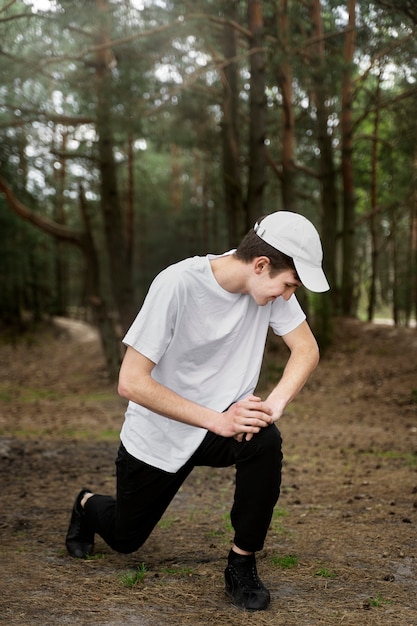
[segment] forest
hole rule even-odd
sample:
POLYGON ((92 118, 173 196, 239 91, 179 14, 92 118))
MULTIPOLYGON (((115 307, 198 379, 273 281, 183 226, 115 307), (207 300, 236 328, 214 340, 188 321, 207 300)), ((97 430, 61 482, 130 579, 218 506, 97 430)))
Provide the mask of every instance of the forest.
MULTIPOLYGON (((417 0, 0 0, 0 496, 0 565, 1 569, 0 620, 10 626, 167 626, 417 626, 417 362, 417 0), (115 553, 98 534, 92 558, 71 559, 64 543, 75 495, 84 486, 98 493, 115 494, 115 461, 126 404, 114 388, 122 355, 121 337, 134 318, 155 275, 166 266, 186 257, 232 250, 260 216, 283 208, 309 217, 322 235, 325 271, 332 289, 324 294, 296 291, 321 347, 322 361, 280 420, 284 456, 281 492, 263 549, 257 555, 260 576, 272 593, 268 610, 248 614, 232 606, 224 591, 224 568, 233 537, 230 513, 236 479, 233 468, 196 467, 143 547, 129 555, 115 553)), ((288 348, 277 338, 269 336, 257 392, 262 397, 278 381, 288 361, 288 348)))
POLYGON ((322 235, 325 268, 332 290, 319 298, 303 292, 301 298, 322 347, 332 343, 332 319, 342 316, 370 321, 381 316, 408 327, 415 319, 417 308, 417 6, 412 0, 229 0, 5 0, 0 5, 0 291, 0 325, 13 336, 47 316, 64 316, 87 320, 98 328, 108 371, 114 377, 120 362, 120 336, 132 321, 154 276, 165 266, 187 256, 232 249, 260 215, 281 209, 296 211, 311 219, 322 235))

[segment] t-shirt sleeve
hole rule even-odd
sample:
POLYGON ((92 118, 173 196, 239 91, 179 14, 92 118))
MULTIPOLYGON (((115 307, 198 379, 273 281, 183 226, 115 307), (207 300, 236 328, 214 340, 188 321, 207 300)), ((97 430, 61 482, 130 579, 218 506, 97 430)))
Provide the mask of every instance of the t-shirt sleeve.
POLYGON ((158 363, 171 341, 175 327, 176 320, 179 313, 179 305, 180 299, 178 281, 172 276, 170 271, 165 270, 155 278, 150 287, 144 302, 137 316, 122 341, 126 345, 132 347, 155 363, 158 363))
POLYGON ((299 326, 307 318, 301 307, 295 295, 292 295, 288 301, 278 297, 272 305, 270 325, 276 335, 284 336, 299 326))

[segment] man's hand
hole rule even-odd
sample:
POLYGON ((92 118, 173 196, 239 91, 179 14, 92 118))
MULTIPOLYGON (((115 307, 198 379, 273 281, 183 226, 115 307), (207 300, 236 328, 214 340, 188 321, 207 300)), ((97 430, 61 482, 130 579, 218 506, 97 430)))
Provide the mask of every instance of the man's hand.
POLYGON ((259 397, 252 395, 233 404, 222 414, 217 434, 227 437, 233 437, 240 441, 244 438, 248 441, 263 428, 270 425, 273 421, 271 408, 266 405, 259 397))

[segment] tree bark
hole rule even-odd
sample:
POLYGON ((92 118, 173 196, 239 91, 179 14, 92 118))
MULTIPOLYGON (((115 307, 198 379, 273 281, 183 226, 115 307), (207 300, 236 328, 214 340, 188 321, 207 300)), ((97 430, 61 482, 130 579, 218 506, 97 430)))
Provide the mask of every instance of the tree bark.
MULTIPOLYGON (((410 223, 411 255, 410 271, 411 279, 411 308, 414 312, 414 317, 416 321, 416 329, 417 327, 417 186, 416 183, 413 192, 410 223)), ((417 180, 417 150, 414 157, 414 169, 416 173, 415 180, 417 180)))
POLYGON ((112 80, 111 73, 113 58, 111 54, 108 18, 109 8, 108 0, 96 0, 98 15, 97 44, 95 54, 95 81, 97 104, 97 113, 96 128, 98 136, 98 144, 101 196, 100 202, 103 219, 110 273, 110 281, 114 303, 118 314, 120 327, 122 333, 127 330, 133 320, 135 312, 133 308, 133 287, 132 268, 129 262, 128 248, 124 221, 117 181, 117 166, 114 156, 114 141, 113 137, 111 104, 112 100, 112 80))
POLYGON ((225 4, 224 10, 227 17, 223 29, 223 51, 226 63, 221 75, 223 88, 222 105, 223 114, 222 121, 223 182, 225 198, 225 205, 227 220, 229 245, 232 249, 238 244, 246 228, 246 221, 244 217, 243 192, 242 187, 240 158, 241 154, 239 128, 239 91, 237 53, 236 30, 232 23, 237 23, 237 0, 231 0, 225 4))
POLYGON ((79 192, 80 210, 85 229, 82 249, 84 254, 86 269, 86 285, 87 297, 93 316, 93 322, 98 330, 102 348, 106 363, 108 373, 111 380, 117 380, 119 370, 122 356, 121 344, 117 340, 113 321, 109 312, 107 303, 101 292, 101 285, 102 283, 100 269, 101 265, 93 237, 93 231, 88 212, 82 187, 80 186, 79 192))
POLYGON ((343 251, 342 288, 342 314, 349 316, 354 315, 356 308, 354 293, 354 262, 355 232, 354 228, 355 208, 352 155, 353 151, 352 144, 353 129, 352 124, 352 76, 353 58, 355 46, 355 22, 356 0, 348 0, 347 5, 349 17, 347 30, 345 35, 344 50, 344 66, 343 73, 342 96, 341 132, 342 146, 341 165, 343 189, 343 228, 342 247, 343 251))
POLYGON ((283 206, 286 210, 295 211, 294 174, 294 161, 295 127, 293 101, 293 81, 292 68, 289 60, 289 27, 288 0, 282 0, 279 2, 278 17, 278 38, 280 42, 280 52, 281 60, 278 66, 278 79, 281 91, 282 99, 282 138, 281 136, 282 152, 281 185, 283 206))
POLYGON ((251 227, 259 216, 263 214, 263 196, 266 180, 265 136, 266 112, 265 81, 265 64, 263 48, 264 43, 263 36, 263 2, 259 0, 248 0, 248 25, 251 35, 249 50, 250 64, 250 108, 249 131, 249 172, 247 198, 247 230, 251 227))
POLYGON ((378 260, 378 241, 376 220, 377 218, 377 182, 378 160, 379 124, 379 108, 378 106, 380 98, 380 79, 378 78, 377 89, 375 99, 375 104, 374 125, 372 139, 371 164, 371 188, 370 192, 371 208, 369 221, 371 256, 371 269, 367 316, 368 321, 372 321, 375 313, 376 297, 377 264, 378 260))
POLYGON ((324 253, 323 267, 332 289, 328 294, 323 294, 319 300, 315 329, 321 348, 325 349, 332 341, 332 319, 333 311, 337 304, 336 254, 338 215, 336 173, 334 165, 334 157, 331 134, 328 127, 329 112, 327 102, 329 96, 327 92, 325 59, 324 38, 320 0, 310 0, 309 7, 312 24, 312 39, 316 42, 311 46, 310 57, 312 68, 312 97, 316 107, 317 117, 317 141, 320 152, 319 167, 319 174, 321 186, 321 199, 322 209, 321 230, 324 253))

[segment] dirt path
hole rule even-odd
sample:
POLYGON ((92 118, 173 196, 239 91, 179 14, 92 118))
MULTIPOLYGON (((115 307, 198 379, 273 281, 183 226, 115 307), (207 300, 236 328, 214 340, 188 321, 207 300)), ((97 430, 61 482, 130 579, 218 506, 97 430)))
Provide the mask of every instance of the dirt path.
MULTIPOLYGON (((83 326, 81 342, 77 324, 68 335, 64 322, 14 346, 0 345, 0 563, 1 569, 0 622, 11 625, 84 625, 116 626, 217 625, 334 626, 417 626, 417 331, 341 320, 337 325, 337 341, 280 424, 284 439, 285 462, 282 494, 265 547, 258 559, 260 574, 272 592, 271 609, 261 614, 246 614, 231 607, 223 592, 223 568, 231 537, 228 515, 233 491, 233 470, 197 469, 190 478, 147 543, 138 553, 126 556, 114 553, 98 540, 96 557, 82 562, 67 557, 63 542, 73 498, 85 484, 104 494, 114 492, 114 459, 124 405, 107 382, 96 336, 83 326), (143 580, 130 587, 123 578, 146 566, 143 580)), ((267 361, 269 380, 286 355, 272 344, 267 361)))

